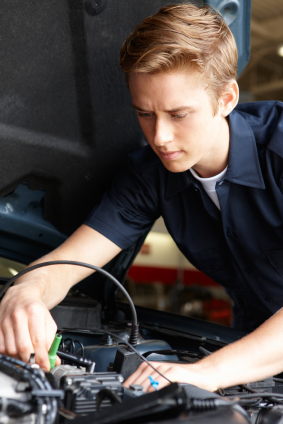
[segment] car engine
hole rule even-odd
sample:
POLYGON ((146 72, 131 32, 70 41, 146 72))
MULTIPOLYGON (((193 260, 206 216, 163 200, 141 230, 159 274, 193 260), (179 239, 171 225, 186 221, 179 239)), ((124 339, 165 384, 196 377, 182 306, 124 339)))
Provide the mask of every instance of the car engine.
MULTIPOLYGON (((281 375, 254 383, 217 390, 219 393, 212 393, 189 384, 172 382, 164 388, 158 390, 158 384, 151 379, 151 383, 155 391, 151 393, 144 392, 143 387, 135 384, 126 389, 122 384, 139 366, 143 361, 161 361, 177 363, 193 363, 225 345, 218 336, 211 338, 181 328, 181 324, 170 327, 165 321, 164 315, 154 322, 142 309, 138 310, 141 319, 138 325, 136 309, 128 296, 128 305, 120 304, 120 318, 115 321, 101 320, 100 305, 78 297, 69 297, 51 312, 57 323, 59 330, 57 336, 59 347, 57 354, 61 359, 61 365, 55 366, 46 374, 36 363, 32 353, 29 365, 15 358, 0 355, 0 423, 11 424, 17 423, 52 424, 66 423, 70 421, 74 424, 149 423, 165 423, 240 424, 278 424, 283 422, 283 380, 281 375)), ((1 296, 17 277, 13 277, 0 291, 1 296)), ((169 314, 170 322, 174 321, 173 315, 169 314)), ((28 272, 26 268, 18 276, 28 272)))
MULTIPOLYGON (((129 371, 128 360, 136 369, 143 360, 127 346, 127 341, 130 337, 130 326, 119 323, 112 324, 97 330, 89 330, 65 329, 61 330, 62 337, 58 352, 63 364, 54 368, 47 374, 31 361, 30 365, 9 357, 0 356, 0 423, 32 423, 36 424, 65 422, 82 423, 107 423, 134 422, 145 423, 149 422, 172 423, 180 422, 197 423, 249 423, 254 424, 281 423, 283 418, 283 379, 273 378, 247 385, 231 387, 214 394, 187 384, 173 383, 161 390, 148 394, 144 392, 142 386, 134 385, 127 389, 122 385, 129 371)), ((147 358, 160 361, 183 362, 194 362, 205 355, 206 349, 200 347, 199 352, 175 350, 165 340, 146 339, 141 335, 149 332, 141 328, 135 350, 147 358)))

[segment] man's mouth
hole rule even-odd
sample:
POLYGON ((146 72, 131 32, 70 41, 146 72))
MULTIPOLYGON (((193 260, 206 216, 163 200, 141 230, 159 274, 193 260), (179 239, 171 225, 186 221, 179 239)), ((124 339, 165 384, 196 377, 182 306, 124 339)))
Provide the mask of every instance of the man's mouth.
POLYGON ((167 160, 173 160, 178 158, 183 152, 182 150, 178 151, 166 152, 159 151, 159 154, 162 159, 167 160))

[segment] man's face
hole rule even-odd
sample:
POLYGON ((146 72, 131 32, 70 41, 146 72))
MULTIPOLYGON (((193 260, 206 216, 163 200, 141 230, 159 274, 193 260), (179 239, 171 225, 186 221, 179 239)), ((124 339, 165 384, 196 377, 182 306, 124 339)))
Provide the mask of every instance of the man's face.
POLYGON ((165 167, 172 172, 183 172, 192 167, 203 176, 212 176, 227 165, 229 145, 229 131, 227 122, 221 108, 215 115, 211 98, 198 72, 184 72, 176 70, 153 75, 144 73, 130 74, 129 83, 132 98, 133 106, 137 111, 138 120, 147 140, 151 147, 159 157, 165 167))

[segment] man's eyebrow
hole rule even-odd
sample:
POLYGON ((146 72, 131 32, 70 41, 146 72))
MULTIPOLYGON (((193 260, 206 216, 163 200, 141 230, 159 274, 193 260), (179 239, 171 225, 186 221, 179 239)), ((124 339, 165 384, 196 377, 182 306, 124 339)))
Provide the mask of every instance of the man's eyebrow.
MULTIPOLYGON (((172 113, 177 112, 183 110, 190 110, 194 108, 191 106, 185 105, 181 105, 176 108, 168 110, 166 110, 163 112, 172 113)), ((149 112, 149 110, 147 110, 133 104, 132 103, 132 107, 139 111, 145 112, 149 112)))
POLYGON ((194 108, 191 106, 186 105, 182 105, 180 106, 179 106, 176 108, 169 110, 164 111, 167 112, 172 112, 170 113, 177 112, 183 110, 190 110, 194 108))
POLYGON ((132 103, 132 107, 136 109, 137 110, 145 112, 148 111, 144 109, 137 106, 133 104, 132 103))

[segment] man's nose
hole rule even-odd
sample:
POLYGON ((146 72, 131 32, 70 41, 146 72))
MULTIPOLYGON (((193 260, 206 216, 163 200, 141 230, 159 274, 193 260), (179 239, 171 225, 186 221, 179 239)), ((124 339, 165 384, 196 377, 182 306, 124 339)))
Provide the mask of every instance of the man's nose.
POLYGON ((157 118, 155 128, 154 143, 157 147, 161 147, 165 145, 167 143, 173 140, 173 134, 172 129, 170 123, 165 120, 158 120, 157 118))

